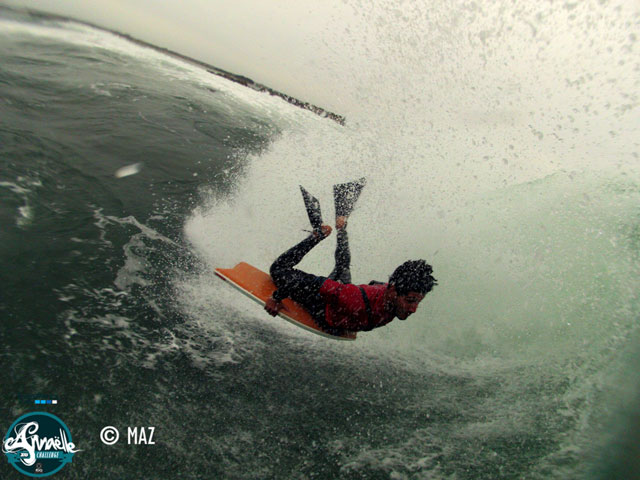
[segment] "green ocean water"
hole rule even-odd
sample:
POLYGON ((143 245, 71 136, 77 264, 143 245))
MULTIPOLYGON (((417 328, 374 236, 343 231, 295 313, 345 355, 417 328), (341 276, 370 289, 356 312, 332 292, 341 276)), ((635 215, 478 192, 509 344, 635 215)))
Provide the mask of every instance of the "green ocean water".
MULTIPOLYGON (((404 169, 385 158, 344 162, 345 153, 365 139, 370 150, 372 133, 340 125, 212 75, 199 68, 77 23, 39 19, 0 10, 0 371, 0 427, 7 429, 16 418, 36 408, 24 398, 38 394, 59 400, 45 409, 65 420, 80 451, 57 478, 411 479, 630 478, 638 477, 638 282, 640 246, 639 178, 633 171, 561 172, 530 182, 512 184, 466 201, 435 199, 425 180, 430 167, 413 163, 401 190, 390 178, 404 169), (416 319, 361 336, 355 343, 332 342, 273 319, 215 278, 213 268, 247 260, 265 269, 276 255, 302 236, 307 222, 296 185, 303 183, 319 196, 330 219, 330 185, 366 174, 370 180, 350 225, 357 279, 383 278, 400 257, 424 256, 432 263, 441 285, 426 299, 416 319), (105 427, 155 426, 155 445, 103 445, 99 432, 105 427)), ((326 275, 331 269, 331 244, 306 259, 305 267, 326 275)), ((2 458, 0 478, 20 478, 2 458)))

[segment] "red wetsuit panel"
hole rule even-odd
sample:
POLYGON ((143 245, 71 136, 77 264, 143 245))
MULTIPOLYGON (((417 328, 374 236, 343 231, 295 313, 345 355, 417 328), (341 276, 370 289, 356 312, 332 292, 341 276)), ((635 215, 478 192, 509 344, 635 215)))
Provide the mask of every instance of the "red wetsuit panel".
POLYGON ((387 324, 394 318, 393 314, 385 311, 384 306, 384 294, 388 284, 374 285, 365 285, 343 284, 327 278, 320 288, 319 293, 326 302, 326 321, 330 326, 355 331, 370 330, 387 324), (371 310, 371 317, 370 319, 359 287, 363 288, 369 299, 371 310))

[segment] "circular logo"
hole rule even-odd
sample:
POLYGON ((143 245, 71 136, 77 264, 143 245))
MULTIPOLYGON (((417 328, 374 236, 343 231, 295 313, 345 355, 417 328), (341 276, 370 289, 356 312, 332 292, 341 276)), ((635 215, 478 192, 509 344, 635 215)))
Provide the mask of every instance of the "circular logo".
POLYGON ((111 426, 107 426, 102 429, 100 436, 102 442, 107 445, 113 445, 118 442, 120 436, 119 432, 115 427, 111 426))
POLYGON ((44 412, 33 412, 22 416, 13 423, 3 440, 2 451, 7 457, 10 464, 21 473, 33 477, 45 477, 56 473, 63 468, 65 464, 71 462, 74 454, 79 451, 72 442, 70 431, 63 421, 54 415, 44 412))

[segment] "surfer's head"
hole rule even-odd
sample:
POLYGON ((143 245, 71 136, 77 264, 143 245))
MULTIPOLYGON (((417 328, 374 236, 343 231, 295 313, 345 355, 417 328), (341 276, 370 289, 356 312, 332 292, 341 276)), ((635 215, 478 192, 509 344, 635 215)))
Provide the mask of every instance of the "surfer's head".
POLYGON ((387 297, 388 304, 397 318, 404 320, 416 311, 419 304, 427 293, 432 290, 433 286, 437 284, 437 280, 431 275, 432 271, 432 267, 423 260, 418 260, 414 261, 408 261, 397 267, 389 279, 389 283, 387 297))
POLYGON ((411 292, 416 292, 424 295, 432 290, 433 286, 437 284, 437 280, 431 275, 433 271, 432 267, 423 260, 409 260, 398 266, 391 276, 388 283, 394 286, 396 291, 400 295, 405 295, 411 292))

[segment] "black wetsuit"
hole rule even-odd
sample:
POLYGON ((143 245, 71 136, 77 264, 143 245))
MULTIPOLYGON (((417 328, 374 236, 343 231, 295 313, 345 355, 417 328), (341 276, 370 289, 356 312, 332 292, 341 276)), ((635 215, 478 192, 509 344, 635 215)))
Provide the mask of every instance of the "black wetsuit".
POLYGON ((300 304, 309 312, 320 326, 327 332, 336 334, 346 331, 366 331, 383 326, 393 320, 395 314, 387 308, 385 297, 388 285, 381 282, 371 282, 367 285, 355 285, 350 283, 350 257, 346 232, 339 230, 338 243, 335 256, 336 265, 330 277, 317 276, 294 268, 311 249, 322 240, 313 236, 308 237, 278 257, 271 267, 270 272, 277 289, 271 297, 278 302, 288 297, 300 304))
POLYGON ((335 254, 335 267, 329 277, 317 276, 294 268, 310 250, 321 241, 320 237, 310 236, 282 254, 274 261, 270 268, 270 274, 278 289, 271 296, 279 302, 286 298, 290 298, 300 304, 324 327, 330 329, 325 320, 325 310, 326 302, 318 293, 320 288, 327 278, 344 283, 351 283, 350 264, 350 252, 348 242, 348 235, 345 229, 338 229, 337 236, 337 244, 335 254))

